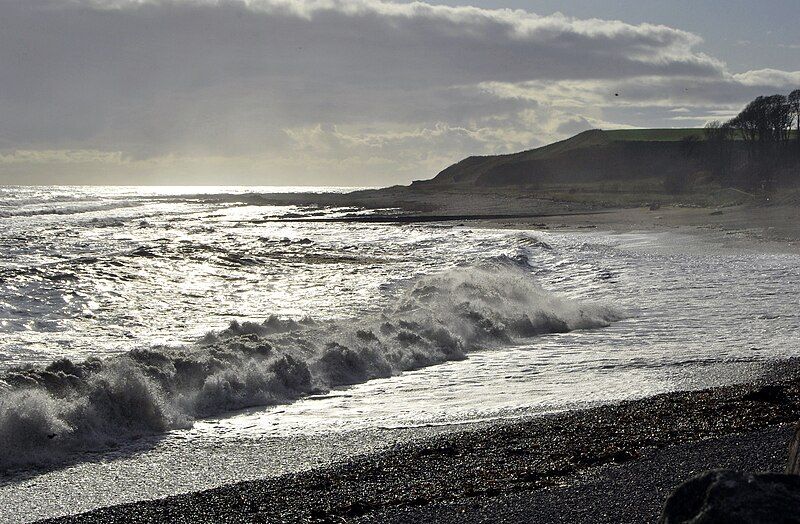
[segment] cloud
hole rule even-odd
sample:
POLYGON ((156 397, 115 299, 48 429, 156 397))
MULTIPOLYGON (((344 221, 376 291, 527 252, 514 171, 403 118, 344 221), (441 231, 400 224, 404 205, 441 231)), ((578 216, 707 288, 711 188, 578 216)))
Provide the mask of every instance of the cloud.
POLYGON ((800 86, 800 71, 790 72, 772 69, 761 69, 733 75, 734 79, 745 86, 795 88, 800 86))
MULTIPOLYGON (((743 103, 753 92, 796 84, 800 73, 766 70, 732 74, 721 61, 697 50, 702 41, 698 35, 661 25, 577 19, 558 14, 543 17, 526 11, 365 0, 5 0, 0 1, 0 153, 11 154, 15 151, 85 152, 100 164, 111 165, 99 153, 117 155, 128 163, 118 171, 136 182, 137 172, 192 173, 202 158, 220 170, 242 169, 262 182, 284 182, 304 173, 319 173, 319 180, 387 183, 425 177, 465 154, 503 152, 535 146, 587 126, 627 124, 625 111, 635 107, 664 108, 664 115, 674 106, 709 110, 743 103)), ((11 165, 0 157, 0 181, 11 165)))
POLYGON ((46 165, 55 164, 84 164, 89 163, 120 164, 127 161, 125 157, 121 152, 111 152, 91 150, 18 150, 5 154, 0 154, 0 165, 21 164, 25 165, 36 164, 46 165))
POLYGON ((564 135, 574 135, 583 131, 595 128, 596 126, 594 125, 585 118, 581 116, 575 116, 560 123, 556 129, 557 132, 564 135))

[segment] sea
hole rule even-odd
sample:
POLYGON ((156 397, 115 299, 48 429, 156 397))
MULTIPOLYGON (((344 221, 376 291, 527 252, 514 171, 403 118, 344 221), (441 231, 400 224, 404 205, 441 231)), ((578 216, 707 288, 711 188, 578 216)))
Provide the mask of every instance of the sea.
POLYGON ((598 229, 524 229, 476 222, 402 223, 358 221, 375 210, 309 204, 300 194, 344 193, 356 188, 215 187, 22 187, 0 186, 0 521, 22 522, 304 470, 434 434, 675 391, 746 382, 767 373, 773 361, 796 357, 800 348, 800 257, 797 253, 702 231, 617 232, 598 229))

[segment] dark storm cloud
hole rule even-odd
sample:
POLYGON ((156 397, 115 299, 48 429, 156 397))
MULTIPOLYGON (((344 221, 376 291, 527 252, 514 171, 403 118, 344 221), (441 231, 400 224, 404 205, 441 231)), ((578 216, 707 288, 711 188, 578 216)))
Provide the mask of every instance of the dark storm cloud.
POLYGON ((717 62, 691 51, 696 36, 660 26, 631 26, 615 22, 574 21, 561 17, 541 18, 521 12, 443 8, 421 4, 405 6, 375 2, 103 2, 48 0, 8 0, 0 3, 0 118, 5 146, 98 146, 144 153, 198 148, 231 151, 282 142, 281 128, 320 122, 418 121, 476 116, 497 110, 489 102, 467 103, 448 87, 490 80, 513 82, 529 79, 616 78, 645 74, 686 74, 706 76, 719 74, 717 62))

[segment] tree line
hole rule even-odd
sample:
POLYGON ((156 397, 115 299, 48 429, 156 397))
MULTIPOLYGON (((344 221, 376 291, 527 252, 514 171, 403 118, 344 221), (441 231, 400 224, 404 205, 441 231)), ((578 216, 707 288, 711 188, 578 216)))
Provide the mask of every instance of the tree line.
MULTIPOLYGON (((800 162, 800 88, 787 95, 760 96, 751 102, 736 116, 726 122, 714 121, 707 124, 704 129, 705 141, 701 157, 706 168, 719 182, 747 188, 752 190, 771 191, 776 183, 791 182, 795 183, 799 180, 800 162)), ((685 140, 685 151, 693 156, 698 149, 700 138, 696 136, 685 140)))

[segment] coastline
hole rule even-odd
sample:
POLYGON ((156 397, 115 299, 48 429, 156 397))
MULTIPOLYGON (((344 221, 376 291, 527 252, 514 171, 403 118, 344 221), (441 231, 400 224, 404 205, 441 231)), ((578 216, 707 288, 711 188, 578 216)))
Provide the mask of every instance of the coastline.
POLYGON ((587 228, 609 230, 622 233, 639 231, 660 232, 673 232, 691 235, 701 235, 722 244, 739 248, 791 253, 800 253, 800 206, 761 206, 741 205, 727 208, 681 207, 664 207, 652 211, 645 207, 609 209, 602 212, 587 214, 580 213, 549 217, 538 220, 523 219, 513 224, 504 223, 501 227, 528 229, 537 222, 549 229, 581 230, 587 228))
POLYGON ((0 0, 4 71, 0 110, 0 524, 57 523, 516 524, 800 524, 800 54, 800 2, 677 5, 666 2, 522 2, 514 0, 0 0))
POLYGON ((679 482, 704 469, 722 467, 781 470, 794 423, 800 416, 800 374, 794 360, 773 366, 762 379, 746 385, 728 386, 693 392, 666 393, 643 399, 451 432, 310 471, 228 485, 206 491, 99 509, 82 515, 65 517, 46 522, 125 522, 202 521, 231 522, 273 521, 288 522, 416 522, 433 518, 445 522, 481 522, 493 515, 507 522, 618 522, 623 513, 630 522, 651 522, 668 494, 679 482), (584 515, 574 504, 557 508, 576 497, 582 499, 584 515))
MULTIPOLYGON (((449 188, 419 190, 400 186, 374 190, 366 190, 347 194, 325 195, 311 194, 293 195, 303 204, 314 206, 352 206, 375 210, 374 214, 326 220, 300 218, 299 221, 340 221, 364 223, 384 222, 402 224, 440 222, 449 225, 463 225, 473 227, 497 227, 515 229, 553 229, 576 230, 594 228, 618 232, 647 231, 661 232, 665 231, 716 236, 720 242, 746 248, 753 243, 776 251, 800 253, 800 206, 795 202, 780 202, 769 204, 754 202, 736 203, 719 206, 700 205, 689 201, 661 205, 652 210, 644 203, 621 206, 611 204, 601 198, 578 201, 551 200, 523 190, 488 189, 480 193, 465 189, 449 188)), ((286 194, 260 195, 246 200, 251 203, 285 203, 290 199, 286 194)))
MULTIPOLYGON (((688 477, 706 469, 721 468, 782 471, 788 443, 800 414, 800 375, 795 362, 776 364, 774 375, 766 374, 762 382, 693 392, 669 393, 632 401, 515 421, 506 421, 451 431, 313 470, 227 485, 206 491, 103 508, 81 515, 58 518, 47 522, 84 522, 159 521, 402 522, 440 521, 445 522, 648 522, 654 520, 670 491, 688 477)), ((454 194, 425 195, 425 201, 402 199, 401 223, 432 222, 445 216, 447 226, 559 231, 599 229, 622 233, 644 231, 696 234, 739 248, 800 253, 800 221, 797 207, 740 205, 720 209, 696 207, 624 208, 564 204, 528 198, 508 200, 506 195, 471 196, 465 201, 454 194)), ((397 197, 392 191, 376 200, 357 202, 352 195, 336 197, 339 203, 379 208, 383 199, 397 197)))

